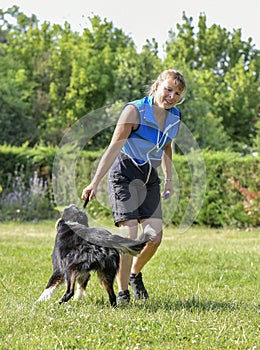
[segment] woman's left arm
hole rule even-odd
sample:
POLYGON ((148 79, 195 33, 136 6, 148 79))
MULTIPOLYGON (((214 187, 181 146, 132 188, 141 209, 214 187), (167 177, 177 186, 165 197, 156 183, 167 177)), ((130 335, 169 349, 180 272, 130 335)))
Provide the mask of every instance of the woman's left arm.
POLYGON ((164 151, 162 157, 162 167, 164 174, 165 177, 164 182, 164 189, 162 194, 162 198, 166 199, 171 197, 172 196, 174 192, 172 180, 172 141, 165 146, 164 151))

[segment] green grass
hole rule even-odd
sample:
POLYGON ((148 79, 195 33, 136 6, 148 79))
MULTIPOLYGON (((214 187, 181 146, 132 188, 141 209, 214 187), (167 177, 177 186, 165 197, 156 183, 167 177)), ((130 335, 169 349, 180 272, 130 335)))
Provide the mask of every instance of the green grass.
POLYGON ((98 283, 97 277, 93 275, 88 286, 86 299, 77 302, 72 300, 65 305, 59 305, 58 300, 64 291, 62 286, 47 303, 35 303, 45 286, 52 272, 51 257, 55 233, 53 222, 22 224, 8 223, 0 225, 0 288, 1 292, 0 307, 0 349, 96 349, 201 349, 259 349, 260 344, 259 337, 259 262, 260 248, 259 239, 260 229, 247 232, 234 230, 192 229, 181 235, 177 229, 167 229, 161 246, 156 255, 143 270, 144 280, 150 295, 149 301, 132 301, 128 306, 111 309, 105 292, 98 283))

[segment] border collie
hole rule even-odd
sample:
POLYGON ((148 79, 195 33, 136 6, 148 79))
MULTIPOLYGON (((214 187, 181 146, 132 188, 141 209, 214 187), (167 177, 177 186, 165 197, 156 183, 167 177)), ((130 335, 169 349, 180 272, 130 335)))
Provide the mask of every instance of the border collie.
POLYGON ((86 287, 90 278, 90 271, 96 271, 99 279, 109 296, 110 305, 116 307, 116 297, 113 286, 116 274, 118 270, 119 266, 120 257, 119 253, 124 253, 132 255, 138 255, 151 238, 146 234, 142 234, 137 240, 133 240, 112 234, 107 230, 100 228, 90 228, 88 225, 88 218, 85 212, 81 210, 73 204, 65 209, 61 217, 56 224, 57 232, 52 257, 53 273, 49 280, 45 289, 37 301, 45 301, 50 299, 51 295, 59 285, 65 282, 67 288, 65 293, 59 301, 61 303, 66 302, 74 295, 74 300, 85 295, 86 287), (75 296, 74 291, 76 282, 78 287, 75 296))

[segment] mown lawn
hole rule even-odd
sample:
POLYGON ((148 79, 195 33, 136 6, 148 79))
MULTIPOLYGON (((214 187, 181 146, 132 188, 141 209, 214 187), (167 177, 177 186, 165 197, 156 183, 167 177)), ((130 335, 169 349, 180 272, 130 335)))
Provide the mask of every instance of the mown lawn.
POLYGON ((150 295, 149 301, 132 301, 128 306, 111 309, 105 291, 101 288, 95 275, 91 278, 86 299, 77 302, 72 300, 65 305, 59 305, 58 300, 65 288, 61 288, 47 303, 35 303, 45 286, 52 272, 51 257, 55 234, 54 222, 41 222, 21 224, 9 223, 0 224, 0 287, 1 291, 0 310, 0 349, 124 349, 212 349, 259 349, 259 309, 260 275, 259 270, 260 242, 260 229, 248 231, 205 229, 192 228, 182 235, 177 229, 166 229, 163 242, 157 254, 143 270, 144 279, 150 295))

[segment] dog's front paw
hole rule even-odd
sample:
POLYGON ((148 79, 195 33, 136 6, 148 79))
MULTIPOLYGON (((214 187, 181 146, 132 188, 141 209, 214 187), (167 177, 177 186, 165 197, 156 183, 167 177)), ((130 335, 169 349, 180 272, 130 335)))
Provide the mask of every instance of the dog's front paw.
POLYGON ((46 289, 45 289, 38 299, 37 298, 36 302, 40 302, 49 300, 55 288, 56 287, 51 287, 46 289))
POLYGON ((84 289, 80 288, 79 287, 76 291, 76 292, 74 296, 74 300, 83 299, 86 297, 86 291, 84 289))

